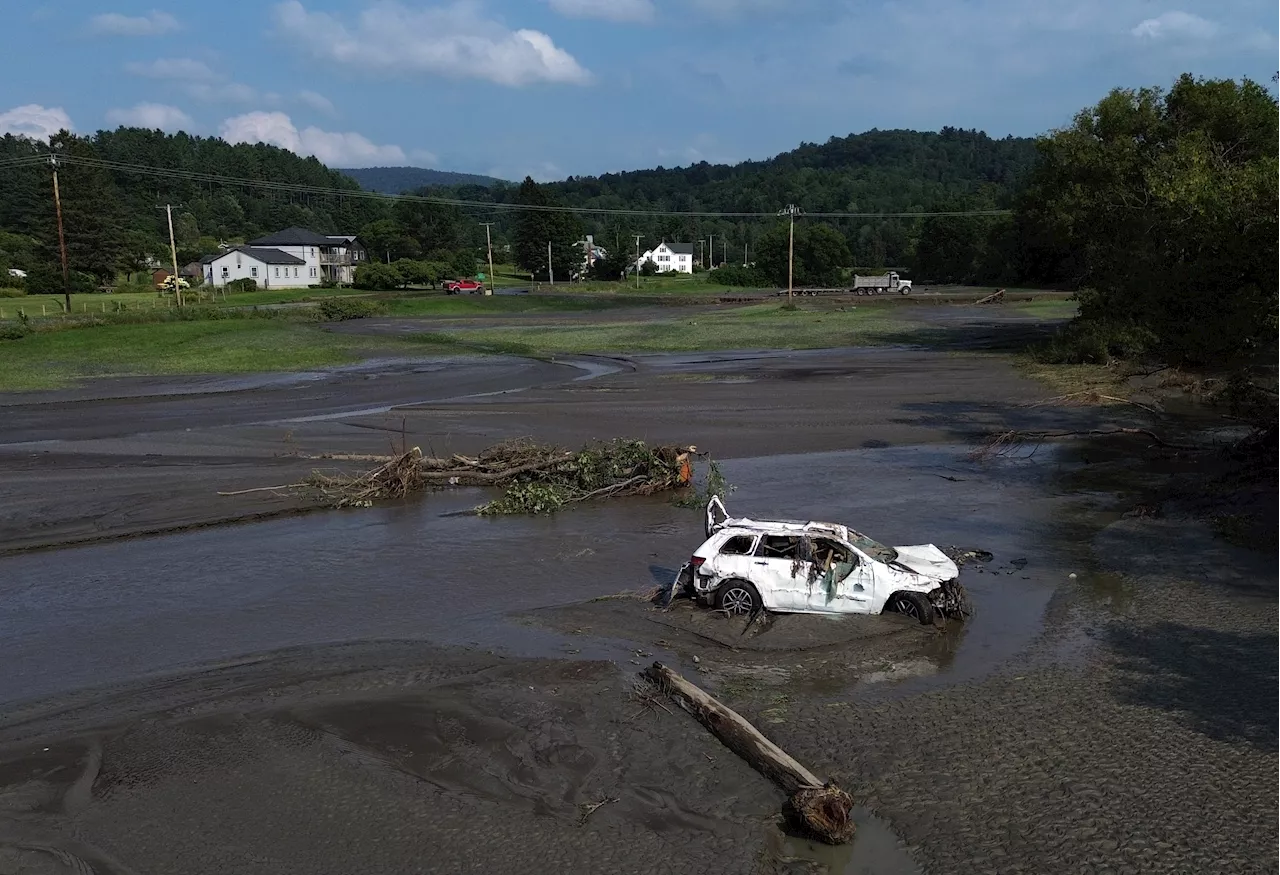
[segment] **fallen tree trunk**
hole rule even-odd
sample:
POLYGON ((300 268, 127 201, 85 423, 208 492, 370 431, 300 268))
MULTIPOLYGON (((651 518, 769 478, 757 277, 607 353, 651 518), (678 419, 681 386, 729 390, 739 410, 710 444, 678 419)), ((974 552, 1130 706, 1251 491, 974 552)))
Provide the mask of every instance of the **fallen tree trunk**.
POLYGON ((1005 293, 1005 289, 1000 289, 993 293, 976 301, 975 304, 982 305, 993 303, 1003 303, 1005 293))
POLYGON ((851 797, 833 782, 824 782, 761 733, 748 721, 660 662, 656 662, 642 674, 656 684, 714 734, 728 747, 759 771, 779 785, 789 796, 787 812, 799 824, 818 838, 830 844, 843 844, 853 837, 855 827, 850 815, 853 804, 851 797))

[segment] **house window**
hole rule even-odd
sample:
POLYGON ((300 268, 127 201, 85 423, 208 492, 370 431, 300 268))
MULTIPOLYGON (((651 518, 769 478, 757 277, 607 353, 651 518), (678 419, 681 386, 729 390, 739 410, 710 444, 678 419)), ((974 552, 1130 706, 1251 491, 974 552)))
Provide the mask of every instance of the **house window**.
POLYGON ((258 269, 256 266, 251 268, 251 276, 256 278, 258 275, 258 269))
POLYGON ((225 279, 229 274, 229 270, 228 266, 223 265, 221 269, 221 274, 225 279))
POLYGON ((317 269, 313 266, 310 270, 310 275, 312 278, 316 277, 317 273, 317 269))
POLYGON ((293 273, 294 277, 298 277, 298 268, 295 267, 293 273))
POLYGON ((280 270, 277 266, 274 270, 274 274, 277 279, 280 275, 280 270))

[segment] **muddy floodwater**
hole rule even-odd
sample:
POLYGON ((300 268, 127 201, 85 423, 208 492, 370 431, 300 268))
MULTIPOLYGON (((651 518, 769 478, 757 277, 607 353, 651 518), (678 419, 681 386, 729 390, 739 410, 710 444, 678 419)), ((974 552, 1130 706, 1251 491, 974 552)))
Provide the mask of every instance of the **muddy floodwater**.
MULTIPOLYGON (((598 355, 544 363, 501 358, 377 362, 332 372, 239 379, 120 380, 0 398, 0 643, 0 872, 726 872, 1259 872, 1276 870, 1276 557, 1229 546, 1172 502, 1158 514, 1133 510, 1179 460, 1088 442, 1027 447, 979 460, 970 451, 994 430, 1146 426, 1141 409, 1034 406, 1049 394, 999 357, 965 347, 1023 336, 1027 320, 958 308, 921 317, 928 332, 957 332, 946 353, 921 347, 655 356, 598 355), (664 612, 650 601, 702 539, 702 516, 661 496, 604 502, 545 517, 482 518, 462 513, 490 497, 479 489, 442 493, 367 509, 330 511, 268 491, 218 496, 295 480, 334 453, 379 453, 406 443, 437 453, 466 452, 521 435, 571 446, 615 435, 696 445, 721 461, 734 514, 841 520, 889 544, 931 543, 990 552, 960 570, 977 610, 968 622, 926 629, 897 617, 775 617, 752 631, 683 602, 664 612), (828 849, 795 834, 781 817, 782 793, 686 715, 635 686, 640 668, 666 662, 748 717, 791 755, 853 793, 858 833, 852 845, 828 849)), ((413 322, 382 320, 367 331, 410 331, 413 322)))

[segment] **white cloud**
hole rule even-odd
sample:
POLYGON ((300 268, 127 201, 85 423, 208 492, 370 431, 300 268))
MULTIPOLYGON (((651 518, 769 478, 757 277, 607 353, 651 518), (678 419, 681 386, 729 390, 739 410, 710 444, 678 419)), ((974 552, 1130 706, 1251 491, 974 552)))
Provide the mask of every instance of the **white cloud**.
POLYGON ((591 18, 619 22, 650 22, 655 16, 655 8, 651 0, 547 0, 553 10, 562 15, 574 18, 591 18))
POLYGON ((192 127, 192 118, 176 107, 168 105, 152 103, 140 103, 130 108, 116 108, 109 110, 106 114, 107 121, 114 124, 151 129, 158 129, 170 132, 192 127))
POLYGON ((336 110, 334 105, 330 99, 314 91, 304 90, 297 95, 298 100, 308 106, 318 111, 331 115, 336 114, 336 110))
POLYGON ((410 158, 418 165, 436 165, 440 160, 436 154, 424 149, 415 149, 410 152, 410 158))
POLYGON ((178 20, 171 14, 154 10, 143 16, 128 16, 118 13, 105 13, 94 16, 90 19, 89 28, 92 33, 115 36, 156 36, 178 30, 180 26, 178 20))
POLYGON ((287 0, 274 8, 280 34, 297 42, 299 48, 327 61, 384 73, 428 73, 459 78, 478 78, 513 87, 540 82, 585 84, 591 75, 567 52, 557 47, 548 35, 531 29, 510 30, 500 23, 482 17, 475 2, 459 2, 446 6, 409 7, 393 0, 381 0, 363 10, 353 31, 347 27, 346 20, 323 12, 309 12, 299 0, 287 0))
POLYGON ((220 82, 194 82, 187 85, 184 90, 193 98, 206 102, 237 103, 253 103, 259 100, 259 96, 256 90, 250 86, 232 81, 222 81, 220 82))
POLYGON ((148 78, 189 81, 212 81, 218 79, 219 75, 203 62, 186 58, 160 58, 148 63, 132 62, 126 64, 124 69, 131 74, 148 78))
POLYGON ((221 126, 221 136, 230 143, 266 143, 282 147, 301 155, 313 155, 327 166, 348 167, 376 166, 382 164, 405 164, 406 156, 402 148, 395 145, 378 145, 358 133, 325 131, 316 127, 309 127, 299 130, 286 113, 256 111, 226 119, 221 126))
POLYGON ((45 141, 63 129, 73 130, 72 123, 67 113, 60 107, 48 108, 35 104, 27 104, 0 113, 0 134, 8 133, 45 141))
POLYGON ((719 19, 743 18, 756 15, 777 13, 785 11, 794 12, 799 4, 794 0, 690 0, 690 5, 694 11, 706 16, 719 19))
POLYGON ((1210 39, 1218 33, 1218 26, 1213 22, 1196 15, 1180 11, 1170 11, 1153 18, 1145 19, 1131 30, 1131 34, 1140 39, 1156 40, 1166 38, 1177 38, 1210 39))

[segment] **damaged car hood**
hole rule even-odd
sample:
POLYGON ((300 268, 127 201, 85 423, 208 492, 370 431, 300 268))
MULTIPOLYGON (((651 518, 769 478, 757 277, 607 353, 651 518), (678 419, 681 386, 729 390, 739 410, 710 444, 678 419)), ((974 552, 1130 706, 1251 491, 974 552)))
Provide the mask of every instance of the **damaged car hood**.
POLYGON ((902 566, 918 574, 940 581, 953 579, 958 576, 958 567, 945 553, 935 546, 931 545, 898 546, 893 549, 897 553, 895 563, 902 566))

